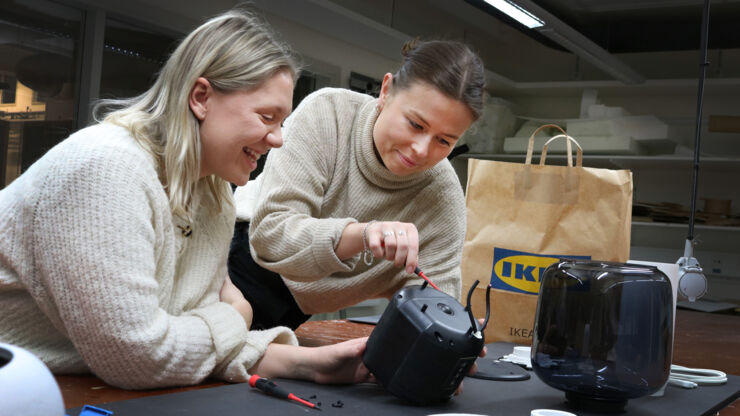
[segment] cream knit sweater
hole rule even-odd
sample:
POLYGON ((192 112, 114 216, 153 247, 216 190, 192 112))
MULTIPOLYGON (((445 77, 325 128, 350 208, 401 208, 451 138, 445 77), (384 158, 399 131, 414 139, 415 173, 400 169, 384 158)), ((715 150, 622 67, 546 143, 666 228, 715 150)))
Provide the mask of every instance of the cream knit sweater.
POLYGON ((296 343, 293 333, 283 327, 264 331, 248 331, 239 313, 228 304, 219 302, 219 291, 226 275, 226 260, 234 223, 234 208, 229 205, 219 214, 211 214, 204 207, 195 213, 191 237, 184 237, 169 210, 168 199, 156 174, 154 160, 120 127, 104 124, 83 129, 54 148, 0 194, 0 341, 30 349, 57 374, 92 372, 113 386, 135 389, 194 384, 211 375, 230 381, 245 381, 248 377, 247 371, 260 358, 270 342, 296 343))
POLYGON ((334 250, 345 227, 348 223, 375 220, 410 222, 418 227, 420 238, 419 267, 444 291, 459 300, 461 287, 460 265, 465 233, 465 204, 461 185, 449 162, 445 159, 430 170, 404 177, 393 174, 380 163, 374 151, 372 132, 377 115, 376 100, 369 96, 342 89, 322 89, 305 98, 286 123, 284 146, 270 151, 260 185, 239 188, 235 195, 240 219, 250 220, 250 243, 253 256, 260 265, 281 274, 302 310, 309 314, 338 310, 366 299, 392 296, 394 292, 405 285, 422 283, 421 279, 395 267, 391 261, 376 258, 370 268, 356 256, 344 262, 336 257, 334 250), (249 209, 250 201, 256 201, 253 214, 249 209))

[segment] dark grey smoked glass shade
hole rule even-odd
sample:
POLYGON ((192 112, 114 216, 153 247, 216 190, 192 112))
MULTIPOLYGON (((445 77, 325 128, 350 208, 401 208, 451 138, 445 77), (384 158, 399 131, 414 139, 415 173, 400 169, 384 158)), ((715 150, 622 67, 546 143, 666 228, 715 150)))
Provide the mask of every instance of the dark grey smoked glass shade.
POLYGON ((535 321, 532 351, 532 366, 537 376, 550 386, 564 391, 570 406, 589 411, 619 412, 624 410, 627 400, 653 393, 665 384, 669 376, 672 352, 673 322, 672 288, 669 279, 655 267, 617 263, 571 260, 562 260, 546 268, 542 276, 535 321))

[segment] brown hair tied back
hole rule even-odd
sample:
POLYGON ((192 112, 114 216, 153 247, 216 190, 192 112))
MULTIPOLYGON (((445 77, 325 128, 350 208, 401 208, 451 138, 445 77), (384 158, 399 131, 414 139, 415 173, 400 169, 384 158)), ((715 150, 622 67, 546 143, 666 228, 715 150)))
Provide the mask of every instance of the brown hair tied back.
POLYGON ((406 42, 404 44, 401 51, 401 55, 405 57, 409 55, 418 45, 420 42, 420 38, 417 37, 406 42))
POLYGON ((407 88, 416 82, 422 82, 433 86, 446 95, 465 104, 471 111, 476 121, 482 113, 485 83, 485 69, 481 60, 466 44, 460 42, 444 40, 420 41, 416 38, 406 42, 402 48, 403 62, 393 79, 393 87, 402 90, 407 88))

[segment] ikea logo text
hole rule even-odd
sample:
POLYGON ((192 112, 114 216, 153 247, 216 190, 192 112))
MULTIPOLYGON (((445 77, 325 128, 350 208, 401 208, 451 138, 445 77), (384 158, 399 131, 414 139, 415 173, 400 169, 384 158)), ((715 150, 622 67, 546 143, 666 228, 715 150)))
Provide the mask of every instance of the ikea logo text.
MULTIPOLYGON (((491 283, 492 287, 498 289, 521 293, 536 294, 539 292, 541 277, 548 266, 559 261, 559 259, 566 256, 544 255, 522 252, 499 248, 494 248, 494 263, 492 268, 491 283)), ((570 258, 590 258, 586 256, 567 256, 570 258)))

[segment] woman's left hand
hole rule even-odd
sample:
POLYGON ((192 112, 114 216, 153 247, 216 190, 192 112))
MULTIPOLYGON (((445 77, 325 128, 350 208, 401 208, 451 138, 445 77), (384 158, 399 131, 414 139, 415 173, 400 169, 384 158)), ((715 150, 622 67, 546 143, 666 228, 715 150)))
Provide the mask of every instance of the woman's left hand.
POLYGON ((376 382, 375 378, 363 363, 362 357, 366 347, 367 337, 350 340, 336 344, 318 347, 308 347, 292 345, 271 343, 260 360, 249 370, 249 374, 258 374, 267 378, 275 378, 279 377, 311 380, 318 383, 329 384, 341 384, 371 382, 376 382))
MULTIPOLYGON (((476 373, 477 371, 477 363, 474 362, 470 369, 468 374, 471 375, 476 373)), ((461 382, 455 392, 455 395, 458 395, 462 393, 463 389, 463 382, 461 382)), ((480 358, 486 357, 487 353, 487 348, 488 347, 484 346, 479 355, 480 358)), ((483 325, 484 320, 485 319, 482 318, 478 319, 480 325, 483 325)))

